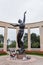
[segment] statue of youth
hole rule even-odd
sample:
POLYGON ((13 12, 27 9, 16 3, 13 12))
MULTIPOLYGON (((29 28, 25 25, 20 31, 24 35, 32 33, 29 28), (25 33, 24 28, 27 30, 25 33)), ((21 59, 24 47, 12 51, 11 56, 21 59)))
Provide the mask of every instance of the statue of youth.
POLYGON ((18 26, 19 26, 19 30, 17 35, 17 39, 18 47, 21 48, 22 51, 24 48, 24 44, 22 40, 21 40, 23 36, 25 25, 25 18, 26 10, 24 13, 23 22, 20 18, 18 21, 19 24, 13 25, 14 24, 10 24, 15 27, 18 26))

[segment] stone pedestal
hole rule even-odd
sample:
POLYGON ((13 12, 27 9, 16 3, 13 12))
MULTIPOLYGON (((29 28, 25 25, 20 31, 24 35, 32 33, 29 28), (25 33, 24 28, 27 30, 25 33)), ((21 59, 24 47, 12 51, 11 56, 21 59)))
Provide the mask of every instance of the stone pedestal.
POLYGON ((17 54, 17 58, 20 59, 24 59, 22 58, 27 56, 24 54, 17 54))

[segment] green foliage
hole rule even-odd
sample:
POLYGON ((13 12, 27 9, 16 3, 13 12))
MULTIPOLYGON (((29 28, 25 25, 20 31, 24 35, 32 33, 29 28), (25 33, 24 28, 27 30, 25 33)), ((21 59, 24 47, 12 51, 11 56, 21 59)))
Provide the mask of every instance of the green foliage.
POLYGON ((2 42, 1 44, 0 42, 0 48, 4 47, 3 46, 2 42))
POLYGON ((32 33, 31 36, 31 48, 40 48, 40 36, 38 36, 34 33, 32 33))
POLYGON ((3 46, 4 41, 4 37, 1 33, 0 36, 0 48, 4 47, 3 46))
POLYGON ((28 34, 26 32, 23 39, 24 41, 24 47, 27 48, 28 48, 28 34))
POLYGON ((33 42, 35 43, 31 43, 31 47, 34 48, 40 48, 40 46, 39 42, 33 42))
POLYGON ((14 41, 13 40, 11 44, 6 47, 8 48, 15 48, 16 46, 16 42, 14 41))
MULTIPOLYGON (((34 33, 32 33, 31 36, 31 48, 40 48, 40 36, 38 34, 38 36, 34 33)), ((24 39, 24 47, 27 48, 28 48, 28 34, 26 32, 23 39, 24 39)))
POLYGON ((2 34, 0 34, 0 44, 2 40, 3 43, 4 42, 4 38, 2 34))

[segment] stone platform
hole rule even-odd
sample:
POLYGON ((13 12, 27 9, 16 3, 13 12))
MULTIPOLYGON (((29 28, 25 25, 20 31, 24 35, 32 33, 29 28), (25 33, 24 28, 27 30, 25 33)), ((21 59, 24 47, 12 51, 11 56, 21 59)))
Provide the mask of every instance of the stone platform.
POLYGON ((17 59, 24 59, 22 58, 27 56, 25 54, 17 54, 17 59))
POLYGON ((0 56, 0 65, 43 65, 43 57, 39 56, 29 55, 27 56, 31 57, 31 59, 23 61, 22 59, 14 59, 14 61, 11 57, 11 60, 9 55, 5 55, 7 56, 0 56))

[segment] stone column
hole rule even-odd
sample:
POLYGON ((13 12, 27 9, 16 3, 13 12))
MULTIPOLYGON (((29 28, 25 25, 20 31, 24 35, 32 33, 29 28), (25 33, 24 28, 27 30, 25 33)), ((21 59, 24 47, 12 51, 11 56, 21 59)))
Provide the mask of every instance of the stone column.
POLYGON ((18 49, 18 47, 17 38, 18 28, 16 28, 16 49, 18 49))
POLYGON ((28 28, 28 50, 31 50, 31 43, 30 40, 31 42, 30 37, 30 28, 28 28))
POLYGON ((43 51, 43 27, 40 26, 39 28, 40 30, 40 50, 43 51))
POLYGON ((4 30, 4 51, 7 51, 7 27, 5 27, 4 30))

